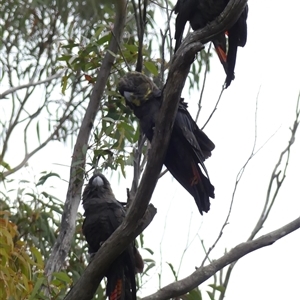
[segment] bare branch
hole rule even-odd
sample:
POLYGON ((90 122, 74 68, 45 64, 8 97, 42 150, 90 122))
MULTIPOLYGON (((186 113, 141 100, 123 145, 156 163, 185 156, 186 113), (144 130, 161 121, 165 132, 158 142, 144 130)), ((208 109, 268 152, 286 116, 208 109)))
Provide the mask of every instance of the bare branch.
MULTIPOLYGON (((205 123, 202 127, 201 130, 203 130, 209 122, 217 109, 217 107, 222 97, 222 95, 225 89, 225 86, 223 86, 220 93, 217 101, 213 110, 205 123)), ((200 109, 199 107, 199 111, 200 113, 200 109)))
POLYGON ((131 0, 132 4, 133 7, 135 20, 137 28, 138 42, 138 53, 136 67, 135 71, 142 72, 143 64, 143 49, 144 35, 146 24, 146 15, 148 3, 148 0, 144 0, 143 3, 143 7, 141 1, 142 0, 138 0, 138 7, 136 6, 135 1, 135 0, 131 0))
MULTIPOLYGON (((256 99, 255 120, 254 125, 255 123, 254 136, 254 140, 251 152, 249 156, 244 164, 239 171, 237 175, 232 194, 229 209, 225 220, 215 241, 212 245, 208 250, 202 262, 201 267, 203 267, 205 263, 213 249, 214 249, 221 238, 223 234, 225 228, 228 224, 236 194, 237 189, 243 175, 250 161, 254 156, 257 152, 255 152, 257 137, 257 120, 258 102, 258 98, 260 91, 259 91, 256 99)), ((224 90, 224 86, 223 88, 222 92, 224 90)))
POLYGON ((146 137, 141 132, 139 138, 137 145, 137 147, 133 149, 133 155, 134 157, 133 162, 133 166, 134 172, 132 184, 130 192, 131 198, 132 199, 134 198, 137 190, 140 177, 142 171, 143 163, 144 162, 141 163, 142 152, 144 144, 146 140, 146 137))
MULTIPOLYGON (((47 145, 50 141, 55 140, 55 138, 59 135, 59 131, 62 127, 67 119, 73 114, 76 109, 81 103, 80 101, 68 114, 67 113, 66 115, 67 109, 64 114, 60 119, 58 124, 56 124, 55 129, 46 140, 33 150, 32 151, 28 153, 27 150, 26 133, 24 136, 25 151, 25 155, 22 161, 16 166, 12 168, 7 171, 2 173, 4 175, 0 177, 0 181, 6 177, 16 172, 22 168, 28 161, 31 157, 47 145)), ((68 107, 69 106, 73 103, 70 100, 68 107)), ((26 132, 27 130, 27 126, 30 124, 28 123, 25 129, 26 132)), ((2 158, 0 155, 0 159, 2 158)))
MULTIPOLYGON (((279 191, 285 178, 285 176, 289 160, 291 148, 295 140, 295 136, 300 122, 300 112, 299 108, 300 98, 300 93, 297 100, 296 115, 295 120, 291 129, 291 136, 287 146, 282 152, 279 157, 279 159, 273 170, 270 181, 269 185, 266 199, 265 204, 260 217, 259 217, 258 221, 248 239, 249 242, 254 239, 257 234, 262 228, 270 212, 277 197, 279 191), (282 171, 280 167, 283 159, 286 153, 287 155, 282 171), (274 186, 275 183, 275 191, 271 200, 271 191, 274 186), (283 170, 283 174, 280 180, 278 175, 280 175, 283 170)), ((224 299, 226 290, 228 286, 231 274, 235 265, 238 261, 231 263, 226 273, 225 279, 223 285, 225 289, 221 293, 219 299, 222 300, 224 299)), ((261 148, 254 153, 254 147, 253 152, 252 158, 261 148)))
MULTIPOLYGON (((0 99, 2 99, 6 97, 8 95, 22 89, 27 88, 33 87, 39 85, 46 83, 47 83, 62 76, 63 72, 64 71, 61 71, 57 73, 51 76, 50 76, 43 80, 40 80, 35 82, 34 83, 32 79, 26 84, 13 87, 4 92, 5 93, 0 94, 0 99)), ((37 65, 38 67, 38 64, 37 65)))
MULTIPOLYGON (((90 282, 99 283, 103 275, 111 263, 134 238, 135 236, 126 231, 127 237, 123 236, 125 228, 134 228, 144 215, 156 184, 163 162, 170 136, 181 93, 191 65, 197 52, 204 48, 200 41, 207 40, 222 30, 230 21, 223 20, 223 24, 218 24, 219 17, 217 21, 213 22, 202 30, 198 31, 199 35, 195 33, 189 36, 197 38, 196 42, 188 38, 184 41, 173 58, 173 62, 170 68, 169 75, 163 93, 163 102, 155 128, 149 159, 134 200, 128 211, 126 218, 119 228, 112 235, 108 241, 111 246, 101 247, 96 256, 94 272, 93 274, 91 266, 82 278, 78 282, 90 282), (97 273, 101 264, 103 273, 97 273)), ((82 172, 74 178, 71 175, 68 197, 65 206, 60 235, 58 239, 53 252, 47 264, 46 269, 48 275, 60 268, 66 256, 74 229, 75 216, 80 198, 82 183, 82 172)), ((246 4, 246 0, 231 0, 230 3, 236 1, 238 9, 235 9, 232 5, 228 8, 233 15, 236 14, 237 18, 246 4)), ((83 158, 74 151, 73 163, 83 158)), ((86 299, 72 293, 74 298, 69 297, 65 299, 86 299)), ((82 148, 76 145, 74 149, 81 152, 82 148)), ((79 166, 84 169, 84 161, 79 166)), ((78 137, 79 142, 83 140, 78 137)), ((86 121, 84 119, 83 126, 86 121)), ((90 127, 93 123, 89 123, 90 127)))
POLYGON ((287 146, 281 153, 279 157, 278 161, 273 170, 269 184, 265 203, 264 207, 257 223, 248 239, 248 240, 252 240, 256 235, 262 228, 272 208, 281 186, 286 176, 286 173, 289 161, 291 148, 295 140, 295 136, 300 122, 300 112, 299 108, 300 98, 300 93, 297 102, 296 113, 295 120, 291 129, 291 136, 288 142, 287 146), (275 184, 275 191, 273 192, 273 196, 271 196, 271 192, 274 186, 275 184), (282 163, 284 165, 281 167, 282 163))
MULTIPOLYGON (((209 68, 209 56, 211 49, 212 43, 210 43, 206 54, 205 61, 205 66, 204 77, 201 90, 199 99, 198 104, 198 109, 196 115, 195 122, 197 123, 200 113, 202 107, 201 105, 203 97, 204 91, 206 85, 206 81, 209 68)), ((219 100, 218 101, 219 103, 219 100)))
POLYGON ((46 264, 45 271, 46 276, 50 279, 53 272, 60 270, 70 249, 71 241, 74 235, 76 215, 81 197, 84 173, 86 151, 88 142, 95 118, 99 108, 101 97, 105 88, 108 77, 115 58, 111 53, 116 53, 121 39, 124 27, 126 15, 126 10, 127 0, 116 0, 115 5, 116 15, 113 30, 113 36, 115 37, 110 40, 109 49, 104 57, 102 65, 99 71, 95 85, 84 117, 82 123, 75 145, 71 164, 69 186, 63 212, 61 226, 59 235, 54 246, 50 257, 46 264))
POLYGON ((174 51, 172 47, 172 43, 171 24, 171 20, 173 11, 169 9, 169 5, 168 0, 165 0, 166 7, 162 9, 164 9, 167 16, 166 24, 167 24, 166 28, 164 31, 160 30, 161 39, 162 39, 160 48, 161 64, 161 68, 159 76, 160 78, 160 84, 159 86, 164 83, 165 79, 165 74, 164 74, 166 67, 165 49, 166 41, 167 43, 168 39, 170 44, 168 50, 169 53, 173 53, 174 51))
POLYGON ((147 297, 143 298, 143 300, 163 300, 172 298, 178 296, 182 295, 195 288, 215 274, 215 273, 231 263, 236 261, 248 254, 254 251, 267 246, 271 245, 278 240, 300 228, 300 217, 278 229, 262 236, 254 240, 245 242, 238 245, 217 260, 212 261, 212 263, 204 267, 198 269, 193 273, 189 276, 177 282, 175 282, 163 288, 157 292, 147 297))

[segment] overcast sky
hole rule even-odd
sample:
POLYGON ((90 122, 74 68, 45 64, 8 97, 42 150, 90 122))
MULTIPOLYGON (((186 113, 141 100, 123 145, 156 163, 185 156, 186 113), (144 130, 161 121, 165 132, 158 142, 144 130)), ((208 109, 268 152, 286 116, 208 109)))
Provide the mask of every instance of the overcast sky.
MULTIPOLYGON (((172 274, 166 263, 172 263, 177 271, 183 250, 188 246, 183 258, 178 278, 186 277, 201 264, 204 254, 200 240, 204 240, 205 245, 208 249, 216 238, 227 215, 230 203, 236 175, 247 159, 253 147, 255 122, 254 118, 257 94, 258 98, 257 146, 258 148, 276 132, 272 138, 254 158, 250 163, 238 188, 229 224, 225 229, 224 234, 216 249, 212 252, 211 259, 219 258, 223 253, 248 238, 262 210, 271 173, 280 153, 286 146, 290 135, 289 130, 294 118, 296 101, 300 88, 300 74, 299 3, 295 0, 249 1, 248 34, 248 42, 244 49, 239 48, 235 73, 236 78, 225 92, 217 111, 205 130, 216 146, 212 156, 206 163, 211 180, 215 187, 216 198, 211 201, 211 211, 202 217, 199 213, 192 197, 168 174, 160 179, 151 202, 157 207, 158 212, 153 222, 145 232, 145 246, 155 251, 154 257, 143 251, 144 257, 155 259, 157 264, 141 294, 145 296, 155 291, 158 285, 158 273, 162 271, 162 285, 173 282, 172 274)), ((255 252, 241 259, 233 271, 226 298, 231 300, 276 299, 297 299, 298 295, 300 260, 300 231, 296 231, 271 246, 255 252)), ((287 176, 274 207, 260 235, 278 228, 299 216, 300 212, 299 190, 300 150, 300 134, 293 148, 287 176)), ((28 167, 35 172, 47 170, 59 173, 67 181, 69 174, 69 168, 59 167, 56 163, 65 164, 71 160, 71 151, 62 145, 56 143, 32 158, 28 167), (50 158, 45 163, 45 155, 50 158)), ((223 69, 217 58, 212 61, 203 102, 203 106, 198 124, 202 127, 216 102, 225 77, 223 69)), ((124 200, 126 187, 131 187, 132 174, 129 169, 127 179, 114 177, 110 180, 110 173, 106 174, 118 199, 124 200)), ((191 114, 195 117, 199 92, 189 95, 186 88, 183 95, 188 102, 191 114)), ((51 179, 56 188, 54 192, 61 200, 65 199, 67 185, 51 179)), ((205 282, 201 287, 202 292, 208 289, 205 282)), ((11 155, 15 155, 12 148, 11 155)))
MULTIPOLYGON (((224 95, 216 113, 204 132, 217 144, 212 156, 206 163, 212 182, 215 186, 216 199, 212 200, 211 211, 202 218, 198 213, 192 198, 175 182, 162 199, 161 195, 166 188, 167 177, 160 181, 154 195, 154 204, 159 208, 158 215, 145 234, 152 232, 153 237, 157 235, 167 215, 163 244, 164 249, 163 262, 178 262, 188 238, 193 241, 185 255, 180 275, 183 277, 191 273, 202 261, 203 255, 200 239, 204 239, 207 249, 216 238, 227 214, 236 175, 250 154, 254 139, 254 115, 257 95, 260 89, 258 100, 258 132, 257 143, 259 147, 277 131, 275 135, 250 163, 238 188, 230 222, 217 248, 212 254, 211 258, 218 258, 224 251, 247 239, 256 223, 263 206, 271 173, 280 153, 287 144, 289 137, 289 128, 292 124, 295 111, 295 106, 300 86, 299 36, 300 22, 298 15, 299 3, 294 1, 266 1, 249 1, 248 42, 245 48, 239 49, 236 70, 236 78, 224 95), (159 209, 164 205, 165 213, 159 209)), ((298 294, 294 287, 299 285, 298 271, 300 266, 300 231, 288 236, 271 246, 251 254, 240 261, 233 272, 226 299, 296 299, 298 294)), ((299 216, 300 212, 299 189, 300 143, 297 139, 292 154, 286 179, 273 210, 260 235, 275 229, 299 216)), ((212 72, 209 77, 199 124, 203 125, 217 99, 224 77, 222 67, 216 58, 212 65, 212 72)), ((186 91, 184 97, 189 100, 190 111, 195 115, 197 95, 190 97, 186 91)))

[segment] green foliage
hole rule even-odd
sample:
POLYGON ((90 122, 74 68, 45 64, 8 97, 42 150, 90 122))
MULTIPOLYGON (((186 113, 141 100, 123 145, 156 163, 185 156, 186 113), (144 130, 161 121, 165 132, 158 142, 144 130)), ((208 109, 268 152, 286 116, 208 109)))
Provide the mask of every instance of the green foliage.
MULTIPOLYGON (((74 35, 78 36, 90 31, 91 25, 85 22, 85 26, 78 12, 82 4, 75 1, 71 6, 69 1, 56 1, 52 0, 42 1, 18 1, 12 0, 1 4, 0 19, 1 36, 0 53, 0 62, 3 73, 2 87, 7 88, 5 100, 1 99, 0 106, 2 114, 0 125, 0 177, 1 181, 24 166, 30 157, 49 142, 56 140, 65 142, 76 132, 81 124, 82 117, 85 107, 84 101, 88 96, 89 91, 86 85, 82 86, 78 77, 73 77, 74 82, 70 85, 65 97, 57 96, 56 90, 60 81, 60 74, 61 66, 57 59, 61 49, 61 41, 70 40, 74 35), (24 144, 20 149, 18 158, 11 162, 7 157, 7 151, 15 139, 22 140, 24 144), (25 85, 21 88, 11 92, 9 88, 15 88, 25 85), (44 84, 30 85, 39 82, 44 84), (69 29, 73 23, 73 30, 69 29)), ((95 16, 90 20, 93 21, 99 15, 95 16)))
POLYGON ((42 173, 46 174, 41 177, 40 178, 38 184, 37 182, 37 186, 39 185, 43 185, 47 180, 49 178, 54 176, 60 178, 60 176, 56 173, 51 173, 53 172, 47 173, 49 172, 44 172, 42 173))
POLYGON ((14 300, 25 299, 32 293, 34 282, 40 278, 43 270, 43 262, 41 258, 41 255, 38 249, 34 247, 29 247, 25 240, 20 239, 20 236, 17 225, 10 220, 10 215, 8 211, 0 211, 0 262, 1 260, 0 269, 0 299, 9 299, 14 300))
MULTIPOLYGON (((107 82, 107 85, 103 99, 101 99, 101 111, 99 111, 99 120, 94 130, 92 143, 89 145, 88 152, 90 159, 88 163, 92 167, 98 165, 100 169, 104 169, 109 168, 113 170, 120 169, 124 177, 125 175, 125 167, 132 164, 132 146, 137 143, 139 136, 139 132, 136 120, 132 113, 125 105, 123 100, 116 90, 116 87, 119 76, 115 76, 122 73, 124 68, 133 69, 137 63, 138 55, 138 47, 137 30, 135 26, 135 20, 134 19, 126 24, 126 29, 133 29, 130 33, 122 46, 122 52, 117 54, 109 53, 116 57, 116 62, 112 71, 111 80, 107 82)), ((75 75, 78 74, 86 84, 94 84, 97 75, 97 71, 101 65, 103 58, 108 51, 109 42, 112 37, 111 27, 109 26, 113 16, 111 14, 111 18, 107 18, 93 30, 93 34, 90 39, 84 41, 79 39, 69 41, 62 47, 63 51, 63 55, 59 57, 59 61, 64 62, 68 68, 62 78, 62 92, 65 93, 69 86, 73 81, 75 75)), ((158 74, 157 62, 150 57, 152 49, 144 45, 142 52, 145 69, 156 77, 158 74)), ((153 9, 149 9, 148 13, 149 17, 153 15, 153 9)))
MULTIPOLYGON (((0 299, 6 299, 6 295, 13 295, 12 300, 27 299, 50 299, 42 294, 42 287, 48 287, 52 298, 63 299, 67 291, 81 276, 88 263, 88 248, 82 233, 83 216, 79 213, 73 241, 72 242, 70 254, 63 270, 55 273, 49 285, 43 273, 44 263, 48 260, 58 234, 63 207, 63 203, 58 199, 44 191, 39 191, 48 178, 53 177, 59 179, 54 173, 50 173, 42 172, 35 189, 21 187, 29 182, 25 180, 19 184, 20 188, 17 191, 17 197, 11 206, 12 201, 7 197, 0 198, 0 260, 2 263, 2 268, 0 265, 0 274, 6 274, 11 280, 1 282, 1 277, 0 275, 0 289, 2 292, 0 299), (5 289, 1 289, 5 284, 5 289)), ((148 276, 148 271, 155 266, 155 261, 144 255, 144 260, 145 266, 143 274, 137 277, 137 285, 139 289, 148 276)), ((105 299, 105 281, 99 287, 95 295, 94 299, 105 299)), ((138 247, 153 255, 153 251, 144 247, 143 237, 141 234, 138 247)))
POLYGON ((168 263, 167 261, 167 264, 169 267, 173 275, 175 280, 177 281, 178 279, 178 277, 175 269, 172 263, 168 263))
MULTIPOLYGON (((57 237, 63 206, 62 202, 45 191, 40 192, 36 189, 24 188, 21 186, 28 183, 24 180, 17 191, 17 197, 11 206, 12 201, 7 197, 0 198, 0 217, 4 216, 0 221, 0 259, 2 266, 0 273, 9 276, 10 282, 5 276, 5 281, 0 279, 0 285, 5 286, 2 299, 7 299, 6 296, 9 295, 16 297, 10 299, 50 299, 42 295, 41 287, 51 287, 50 294, 57 299, 63 299, 67 290, 75 280, 79 278, 87 264, 87 246, 81 231, 82 221, 82 216, 78 214, 79 220, 76 227, 75 234, 72 244, 72 249, 68 260, 63 271, 55 273, 49 285, 43 274, 44 263, 48 259, 57 237)), ((46 179, 53 176, 57 178, 56 174, 43 172, 36 185, 39 188, 45 183, 46 179)), ((103 289, 99 288, 99 292, 103 297, 103 289)))
POLYGON ((216 294, 216 292, 222 293, 225 292, 225 287, 223 285, 209 284, 208 286, 212 288, 212 291, 207 291, 207 293, 211 300, 213 300, 217 299, 216 294))
POLYGON ((184 299, 189 300, 202 300, 202 295, 200 290, 198 289, 200 288, 196 288, 194 289, 187 294, 184 298, 184 299))
MULTIPOLYGON (((145 34, 142 41, 138 39, 140 33, 136 21, 138 2, 133 0, 128 3, 128 16, 134 16, 127 19, 123 42, 118 53, 109 52, 108 46, 112 36, 112 25, 114 17, 114 7, 111 1, 88 0, 84 2, 71 0, 21 1, 14 0, 3 2, 0 13, 0 27, 2 39, 0 46, 0 62, 4 66, 0 78, 5 78, 8 86, 12 87, 44 80, 63 70, 62 76, 48 81, 39 89, 33 85, 8 95, 5 105, 6 115, 0 121, 0 139, 2 143, 0 151, 0 180, 2 184, 0 196, 0 299, 49 299, 42 294, 41 290, 46 287, 53 299, 63 299, 69 287, 80 277, 88 262, 87 246, 81 231, 83 219, 79 212, 70 253, 63 270, 54 274, 52 282, 48 283, 43 274, 44 263, 48 260, 59 232, 63 203, 42 187, 50 179, 60 180, 60 175, 54 172, 43 172, 37 182, 9 180, 8 176, 18 170, 16 159, 9 161, 6 157, 12 135, 18 131, 24 134, 21 138, 26 148, 24 155, 37 150, 32 144, 42 145, 46 141, 72 142, 80 127, 90 94, 105 56, 108 52, 116 57, 104 94, 100 100, 100 108, 89 145, 82 149, 83 154, 87 154, 87 165, 92 168, 98 165, 100 169, 120 170, 124 177, 126 167, 133 164, 133 149, 137 144, 140 134, 137 121, 116 89, 119 78, 129 70, 134 70, 141 55, 143 63, 143 72, 152 77, 161 87, 167 73, 172 50, 168 24, 158 32, 154 16, 159 9, 167 15, 166 2, 171 9, 173 3, 160 0, 149 4, 147 8, 145 34), (163 37, 167 38, 164 49, 161 47, 163 37), (59 85, 63 95, 56 95, 59 85), (26 142, 30 135, 30 143, 26 142), (37 92, 39 97, 33 97, 37 92)), ((200 81, 204 63, 209 66, 210 54, 202 51, 193 65, 189 78, 191 88, 200 81)), ((143 274, 139 276, 138 287, 141 287, 155 265, 152 250, 144 246, 143 234, 139 240, 139 247, 143 249, 145 266, 143 274)), ((187 299, 202 299, 200 290, 196 289, 186 295, 187 299)), ((105 292, 104 285, 100 285, 95 298, 104 299, 105 292)), ((176 281, 178 277, 172 263, 168 264, 176 281)))

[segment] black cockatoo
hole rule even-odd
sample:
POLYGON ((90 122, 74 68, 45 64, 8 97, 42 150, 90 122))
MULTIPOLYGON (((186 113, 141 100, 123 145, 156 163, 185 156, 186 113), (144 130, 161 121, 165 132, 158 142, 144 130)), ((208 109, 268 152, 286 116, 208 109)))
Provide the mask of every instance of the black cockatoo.
MULTIPOLYGON (((82 199, 85 212, 85 219, 83 223, 82 230, 88 244, 90 256, 93 256, 98 250, 103 242, 107 240, 110 236, 122 222, 125 216, 125 210, 120 202, 116 200, 111 188, 110 184, 106 178, 99 172, 92 176, 84 190, 82 199)), ((135 247, 134 243, 129 245, 126 249, 112 264, 106 274, 107 280, 106 294, 109 300, 136 300, 136 288, 135 273, 143 271, 143 261, 138 251, 135 247)))
MULTIPOLYGON (((181 44, 185 25, 189 21, 192 28, 194 30, 200 29, 204 27, 210 22, 217 18, 225 8, 229 1, 230 0, 178 0, 174 8, 174 10, 177 15, 175 29, 175 40, 176 38, 175 53, 181 44)), ((226 48, 226 43, 225 32, 217 36, 212 40, 219 58, 224 68, 227 75, 225 84, 226 88, 229 86, 234 78, 234 72, 238 46, 243 47, 245 46, 247 39, 247 24, 246 22, 248 14, 248 6, 247 4, 238 20, 231 28, 227 28, 228 40, 228 52, 226 48)))
MULTIPOLYGON (((186 103, 181 101, 175 118, 174 125, 169 144, 164 161, 164 164, 177 181, 193 196, 195 200, 200 213, 208 212, 210 208, 210 204, 209 197, 214 198, 214 187, 200 169, 199 163, 207 176, 207 173, 204 164, 204 160, 210 156, 212 151, 215 147, 212 141, 198 127, 188 112, 186 103)), ((127 104, 133 111, 136 116, 140 121, 141 129, 151 143, 155 125, 162 102, 162 97, 161 92, 153 82, 146 76, 137 72, 129 72, 120 80, 118 88, 120 93, 125 99, 127 104)))

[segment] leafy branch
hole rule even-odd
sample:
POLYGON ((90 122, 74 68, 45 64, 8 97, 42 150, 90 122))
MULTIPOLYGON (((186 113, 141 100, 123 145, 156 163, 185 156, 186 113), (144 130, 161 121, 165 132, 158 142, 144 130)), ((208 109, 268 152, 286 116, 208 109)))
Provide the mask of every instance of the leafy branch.
POLYGON ((115 56, 110 53, 117 53, 124 27, 126 15, 126 0, 115 0, 116 13, 113 31, 113 37, 110 42, 109 49, 106 53, 102 63, 102 65, 98 73, 96 82, 78 134, 72 157, 69 185, 63 212, 60 231, 59 235, 53 248, 53 250, 45 268, 45 273, 49 280, 54 272, 60 270, 70 249, 71 241, 73 237, 75 226, 76 216, 81 197, 85 166, 85 159, 88 142, 96 115, 98 111, 101 97, 102 97, 111 69, 115 60, 115 56))
MULTIPOLYGON (((231 0, 224 12, 218 19, 202 29, 189 35, 184 41, 173 58, 168 77, 163 93, 163 102, 155 128, 154 135, 147 165, 143 175, 134 200, 129 208, 126 218, 121 225, 102 246, 97 253, 93 262, 96 266, 87 268, 85 272, 77 282, 69 294, 65 299, 78 299, 78 293, 86 286, 87 282, 91 282, 94 286, 92 290, 95 290, 110 264, 136 236, 128 231, 124 234, 126 228, 133 228, 140 222, 144 216, 159 176, 168 144, 175 116, 183 87, 191 65, 197 52, 203 49, 202 41, 207 41, 237 19, 246 5, 246 1, 238 0, 231 0), (229 19, 224 18, 225 15, 229 19)), ((80 300, 91 299, 91 294, 87 295, 81 293, 80 300)))

